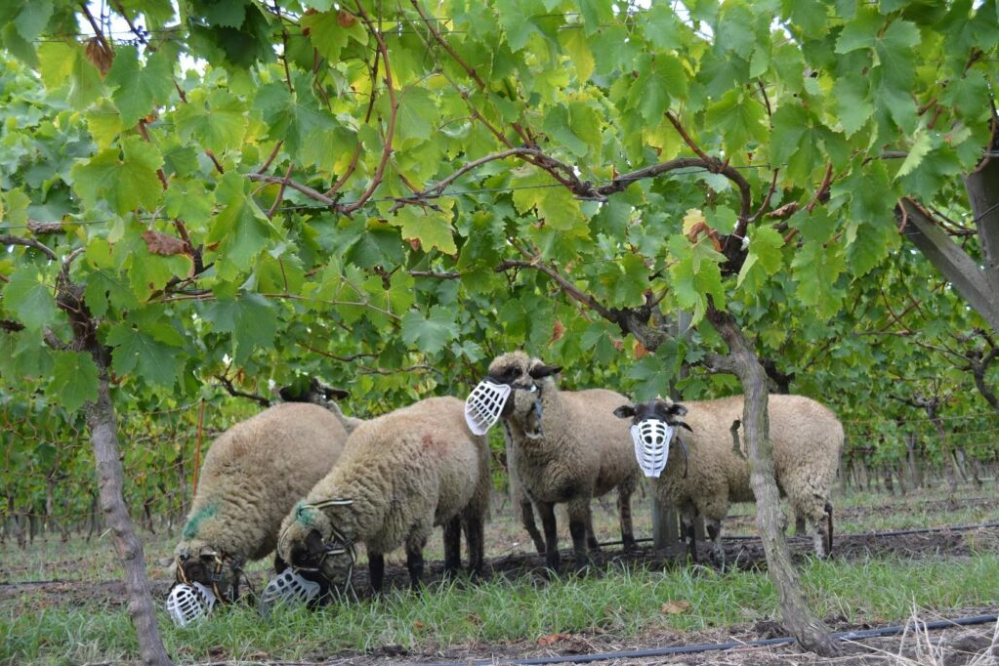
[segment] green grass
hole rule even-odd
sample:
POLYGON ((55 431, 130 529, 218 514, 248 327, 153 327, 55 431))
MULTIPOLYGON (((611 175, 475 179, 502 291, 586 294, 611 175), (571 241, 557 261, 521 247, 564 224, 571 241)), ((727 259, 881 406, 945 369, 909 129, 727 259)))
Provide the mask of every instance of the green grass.
MULTIPOLYGON (((504 646, 517 653, 530 651, 539 637, 562 633, 612 637, 614 641, 650 644, 666 632, 689 632, 688 642, 702 640, 696 633, 719 628, 734 632, 764 618, 777 618, 776 599, 768 576, 758 573, 720 573, 702 568, 668 571, 616 568, 602 575, 540 583, 528 577, 469 586, 434 585, 421 596, 398 592, 378 600, 311 613, 305 611, 281 612, 265 621, 252 609, 234 607, 195 629, 175 629, 161 610, 161 626, 170 653, 181 663, 245 659, 315 659, 397 645, 418 652, 479 646, 478 653, 488 653, 485 644, 504 646), (680 614, 663 614, 664 602, 689 601, 690 609, 680 614)), ((880 623, 905 621, 916 605, 922 612, 955 615, 973 607, 994 606, 999 598, 999 557, 993 544, 980 543, 973 557, 911 560, 881 559, 805 563, 800 570, 812 604, 823 617, 880 623)), ((28 587, 21 597, 0 602, 0 664, 74 664, 135 659, 137 645, 124 607, 111 607, 101 601, 100 589, 90 595, 42 596, 28 587)), ((999 501, 962 506, 961 500, 995 493, 994 484, 983 490, 964 488, 956 495, 957 507, 925 500, 948 499, 946 490, 923 491, 904 497, 859 492, 836 498, 838 534, 999 521, 999 501)), ((121 579, 121 570, 107 536, 89 543, 77 538, 64 544, 52 537, 23 551, 8 542, 0 555, 0 582, 52 580, 97 582, 121 579)), ((487 529, 487 557, 532 551, 527 536, 508 507, 495 510, 487 529)), ((177 537, 143 534, 150 578, 160 582, 173 579, 168 564, 177 537)), ((594 502, 595 529, 602 542, 619 539, 614 501, 594 502)), ((755 534, 752 504, 735 505, 724 534, 755 534)), ((633 501, 637 536, 650 533, 650 499, 638 493, 633 501)), ((426 554, 429 561, 442 559, 439 534, 432 539, 426 554)), ((389 555, 389 564, 403 564, 402 552, 389 555)), ((269 562, 254 563, 252 570, 265 571, 269 562)), ((569 546, 568 534, 561 535, 563 549, 569 546)))
MULTIPOLYGON (((500 580, 464 587, 450 584, 432 587, 420 596, 398 591, 378 600, 333 608, 315 613, 299 610, 277 612, 267 621, 249 608, 231 608, 196 628, 175 629, 164 616, 161 622, 169 652, 182 664, 225 658, 312 659, 394 645, 417 651, 465 647, 480 643, 523 646, 549 634, 613 634, 616 640, 641 639, 667 630, 693 632, 776 617, 776 595, 765 573, 720 572, 698 568, 671 571, 615 569, 599 577, 561 579, 541 584, 532 579, 500 580), (663 614, 664 602, 689 601, 690 609, 680 614, 663 614)), ((810 562, 800 570, 812 604, 822 617, 844 617, 850 621, 894 622, 906 619, 915 605, 926 612, 946 613, 995 603, 999 595, 999 554, 983 552, 972 557, 929 561, 873 560, 846 562, 810 562)), ((134 658, 137 644, 124 609, 108 611, 63 607, 32 609, 28 599, 0 606, 0 664, 65 664, 134 658)))

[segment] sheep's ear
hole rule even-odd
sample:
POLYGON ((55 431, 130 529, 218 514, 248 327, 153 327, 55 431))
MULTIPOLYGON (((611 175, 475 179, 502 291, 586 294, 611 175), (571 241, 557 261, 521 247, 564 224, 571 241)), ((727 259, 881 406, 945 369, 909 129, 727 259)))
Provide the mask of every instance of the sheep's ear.
POLYGON ((636 414, 636 410, 634 405, 629 404, 627 405, 623 405, 615 409, 613 413, 616 416, 620 418, 633 418, 636 414))
POLYGON ((562 371, 562 366, 557 366, 547 365, 542 363, 533 367, 529 370, 529 375, 534 379, 541 379, 558 373, 562 371))
POLYGON ((683 416, 688 413, 688 409, 683 405, 679 403, 674 403, 667 408, 667 413, 672 416, 683 416))
POLYGON ((311 380, 311 385, 313 390, 323 395, 326 400, 342 400, 348 398, 350 394, 347 390, 342 389, 327 385, 314 376, 311 380))

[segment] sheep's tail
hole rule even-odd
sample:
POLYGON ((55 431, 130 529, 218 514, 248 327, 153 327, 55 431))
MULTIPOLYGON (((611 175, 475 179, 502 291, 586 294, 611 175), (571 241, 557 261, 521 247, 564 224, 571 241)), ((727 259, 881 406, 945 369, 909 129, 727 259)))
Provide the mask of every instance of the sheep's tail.
POLYGON ((824 508, 827 518, 827 530, 826 557, 831 557, 833 545, 833 507, 831 503, 827 501, 825 504, 824 508))

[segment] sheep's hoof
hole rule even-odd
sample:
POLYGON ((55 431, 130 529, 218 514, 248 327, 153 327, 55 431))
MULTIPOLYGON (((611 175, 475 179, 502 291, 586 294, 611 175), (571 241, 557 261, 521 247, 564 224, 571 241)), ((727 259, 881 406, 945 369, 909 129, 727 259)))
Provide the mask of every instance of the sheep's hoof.
POLYGON ((716 544, 711 550, 710 555, 711 562, 717 566, 720 570, 725 571, 726 569, 726 557, 724 549, 720 544, 716 544))

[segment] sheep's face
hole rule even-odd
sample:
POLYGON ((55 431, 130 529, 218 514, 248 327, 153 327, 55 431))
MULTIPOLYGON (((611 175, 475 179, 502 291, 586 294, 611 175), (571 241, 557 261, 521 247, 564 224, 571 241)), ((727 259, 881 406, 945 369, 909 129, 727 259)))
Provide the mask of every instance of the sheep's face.
POLYGON ((238 566, 233 567, 233 560, 224 553, 200 540, 193 540, 180 543, 175 551, 176 578, 178 582, 199 583, 208 588, 220 591, 226 601, 231 593, 239 570, 238 566))
MULTIPOLYGON (((300 503, 288 518, 278 544, 278 555, 298 573, 308 580, 321 584, 320 598, 324 597, 332 590, 345 591, 350 587, 355 558, 353 543, 338 529, 331 522, 328 515, 317 505, 300 503)), ((349 505, 350 500, 329 500, 343 506, 349 505)))
POLYGON ((661 421, 673 425, 679 424, 679 418, 685 415, 688 410, 682 404, 676 403, 669 399, 657 398, 651 401, 635 404, 624 405, 614 410, 614 414, 620 418, 631 418, 633 424, 638 424, 643 421, 652 419, 661 421))
MULTIPOLYGON (((647 477, 658 478, 666 467, 670 452, 670 444, 677 426, 688 428, 679 418, 688 412, 684 406, 660 398, 636 405, 624 405, 614 410, 614 414, 620 418, 632 418, 630 431, 635 447, 635 454, 639 467, 647 477)), ((680 446, 686 461, 687 457, 686 447, 680 439, 680 446)), ((686 462, 683 473, 686 475, 686 462)))
POLYGON ((522 351, 509 353, 495 359, 489 368, 488 375, 489 379, 497 383, 509 385, 514 390, 504 407, 502 414, 503 418, 515 418, 523 429, 526 436, 530 438, 539 438, 543 436, 541 421, 542 412, 540 408, 541 387, 544 380, 561 371, 561 367, 547 365, 538 358, 532 358, 522 351))

